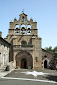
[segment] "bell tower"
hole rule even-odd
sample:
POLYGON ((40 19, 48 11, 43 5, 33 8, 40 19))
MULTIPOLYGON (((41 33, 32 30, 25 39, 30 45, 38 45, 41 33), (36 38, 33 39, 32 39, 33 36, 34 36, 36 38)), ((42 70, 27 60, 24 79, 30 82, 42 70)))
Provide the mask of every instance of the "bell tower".
POLYGON ((14 21, 13 23, 12 21, 10 22, 9 35, 37 35, 38 34, 37 23, 38 22, 33 22, 33 19, 31 17, 30 22, 27 18, 27 15, 23 13, 19 15, 20 17, 18 21, 17 20, 15 16, 14 21))
POLYGON ((41 43, 41 39, 38 35, 37 22, 36 21, 34 22, 32 18, 29 20, 28 21, 27 16, 23 11, 23 13, 19 15, 19 20, 15 19, 17 18, 15 16, 13 23, 11 20, 10 25, 10 26, 7 37, 4 39, 6 40, 12 44, 11 51, 14 63, 15 63, 15 67, 17 64, 20 68, 22 66, 19 66, 21 62, 20 60, 23 58, 24 59, 26 59, 26 61, 27 65, 26 65, 28 69, 30 67, 34 69, 37 68, 35 69, 40 68, 42 68, 42 54, 41 43), (20 53, 20 57, 21 55, 20 59, 15 57, 20 53), (29 56, 31 56, 31 59, 33 60, 30 60, 29 56), (22 53, 24 54, 23 56, 22 53), (24 58, 22 57, 24 56, 24 58))

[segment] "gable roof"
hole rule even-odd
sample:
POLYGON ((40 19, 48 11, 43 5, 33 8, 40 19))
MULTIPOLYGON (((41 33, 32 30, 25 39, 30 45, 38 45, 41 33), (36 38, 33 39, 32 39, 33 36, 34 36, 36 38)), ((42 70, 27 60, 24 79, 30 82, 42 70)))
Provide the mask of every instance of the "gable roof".
POLYGON ((1 37, 0 36, 0 40, 1 40, 6 43, 6 44, 11 45, 10 43, 5 40, 1 37))

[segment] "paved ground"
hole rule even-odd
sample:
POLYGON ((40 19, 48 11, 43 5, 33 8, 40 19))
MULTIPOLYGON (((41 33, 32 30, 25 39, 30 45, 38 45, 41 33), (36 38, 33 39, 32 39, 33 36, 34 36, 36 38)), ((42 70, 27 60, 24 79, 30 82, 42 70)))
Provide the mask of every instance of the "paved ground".
MULTIPOLYGON (((8 74, 9 73, 11 73, 11 71, 5 71, 1 70, 3 71, 0 70, 0 77, 2 77, 8 74)), ((12 71, 13 71, 13 70, 12 69, 12 71)))
POLYGON ((15 70, 10 73, 8 73, 5 77, 1 76, 0 79, 0 85, 11 85, 9 84, 14 85, 30 85, 28 84, 33 85, 39 85, 37 84, 41 85, 45 84, 43 85, 57 85, 57 71, 51 70, 46 70, 48 69, 42 70, 36 70, 36 72, 50 73, 46 75, 38 75, 36 79, 33 75, 29 74, 25 75, 27 74, 21 72, 32 72, 35 70, 26 70, 22 69, 24 70, 15 70))
POLYGON ((13 80, 9 79, 0 79, 0 85, 57 85, 57 84, 53 83, 49 83, 41 82, 29 81, 18 80, 14 80, 13 78, 13 80))
POLYGON ((3 71, 1 72, 0 73, 0 77, 2 77, 8 74, 10 72, 8 71, 3 71))
POLYGON ((47 75, 38 75, 36 79, 33 75, 30 75, 32 74, 27 75, 24 73, 21 72, 29 72, 27 71, 32 72, 35 70, 15 70, 11 72, 11 73, 4 77, 11 77, 16 78, 20 78, 33 79, 46 80, 53 81, 57 82, 57 71, 52 70, 48 70, 47 69, 43 70, 36 70, 37 72, 50 73, 47 75))
POLYGON ((57 85, 57 84, 51 83, 40 82, 30 81, 17 80, 13 80, 5 79, 0 79, 0 85, 57 85))

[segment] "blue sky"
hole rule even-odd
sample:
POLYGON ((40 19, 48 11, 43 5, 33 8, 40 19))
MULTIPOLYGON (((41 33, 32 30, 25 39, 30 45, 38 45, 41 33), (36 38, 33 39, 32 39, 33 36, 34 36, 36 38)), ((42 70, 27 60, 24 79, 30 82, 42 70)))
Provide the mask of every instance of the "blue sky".
POLYGON ((16 16, 17 20, 19 19, 19 14, 21 14, 23 9, 24 9, 24 14, 25 12, 28 16, 28 20, 30 20, 31 16, 35 22, 36 19, 37 22, 38 34, 42 39, 42 48, 48 47, 51 46, 54 48, 56 45, 57 47, 57 0, 0 0, 0 31, 4 32, 3 33, 3 38, 8 34, 9 24, 9 23, 12 19, 12 22, 16 16))

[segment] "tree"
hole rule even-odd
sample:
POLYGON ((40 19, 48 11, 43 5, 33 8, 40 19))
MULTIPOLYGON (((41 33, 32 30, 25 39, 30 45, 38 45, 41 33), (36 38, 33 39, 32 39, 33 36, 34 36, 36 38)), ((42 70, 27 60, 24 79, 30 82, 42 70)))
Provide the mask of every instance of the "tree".
POLYGON ((45 50, 49 51, 53 53, 54 53, 54 57, 57 58, 57 46, 55 46, 52 50, 52 47, 50 45, 49 47, 45 47, 45 50))
POLYGON ((44 49, 48 51, 53 52, 53 51, 51 46, 48 47, 50 48, 46 47, 44 49))
POLYGON ((57 45, 55 48, 54 46, 53 52, 56 53, 57 53, 57 45))
POLYGON ((56 59, 57 57, 57 45, 55 48, 54 46, 53 52, 55 56, 56 59))

